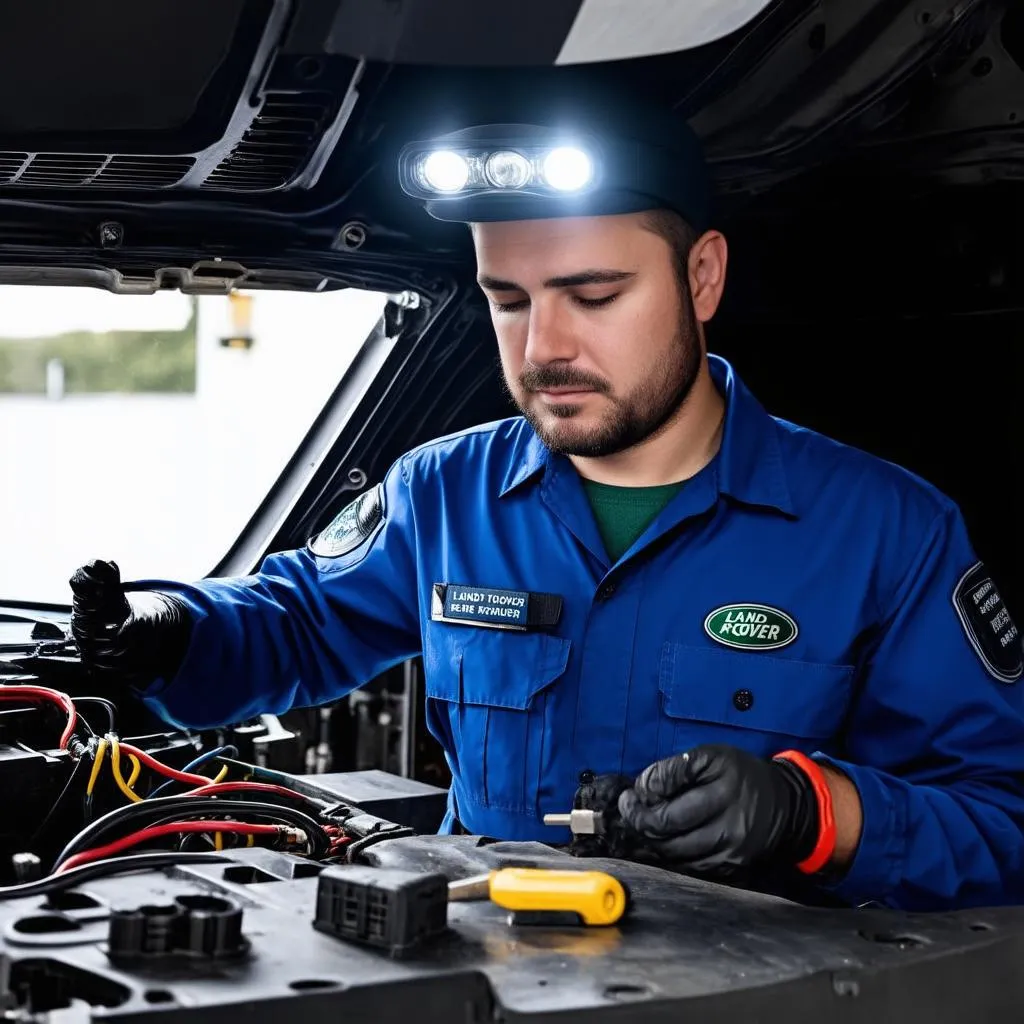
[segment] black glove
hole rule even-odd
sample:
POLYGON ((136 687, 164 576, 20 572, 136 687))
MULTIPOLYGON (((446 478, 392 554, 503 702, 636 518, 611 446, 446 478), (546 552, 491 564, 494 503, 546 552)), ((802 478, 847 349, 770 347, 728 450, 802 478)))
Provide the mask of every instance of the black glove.
POLYGON ((817 797, 808 775, 786 760, 764 760, 742 750, 724 745, 706 745, 653 764, 638 777, 633 788, 621 794, 618 805, 624 822, 647 839, 648 848, 673 867, 698 876, 734 881, 765 865, 790 869, 807 858, 815 848, 820 830, 817 797))
POLYGON ((191 631, 191 617, 185 607, 171 596, 157 592, 141 591, 132 593, 130 600, 123 591, 117 563, 96 560, 77 569, 69 581, 73 593, 71 629, 84 665, 96 673, 141 688, 159 678, 170 678, 175 674, 187 650, 191 631))
POLYGON ((633 779, 628 776, 617 774, 606 774, 596 775, 588 770, 580 775, 579 786, 573 799, 573 809, 597 810, 602 815, 604 831, 593 835, 582 834, 574 835, 569 851, 573 856, 625 858, 632 852, 634 834, 624 826, 618 808, 619 796, 633 785, 633 779))

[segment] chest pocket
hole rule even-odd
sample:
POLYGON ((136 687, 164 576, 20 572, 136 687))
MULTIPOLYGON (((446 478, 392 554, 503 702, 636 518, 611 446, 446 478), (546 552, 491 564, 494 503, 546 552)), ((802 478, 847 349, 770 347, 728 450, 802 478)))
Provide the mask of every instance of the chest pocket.
POLYGON ((553 744, 553 715, 549 713, 547 691, 566 671, 571 644, 570 640, 541 633, 524 633, 430 623, 424 647, 424 667, 428 725, 445 748, 461 793, 481 806, 534 814, 541 777, 551 760, 553 744))
POLYGON ((729 743, 765 757, 791 747, 807 752, 833 747, 848 709, 854 673, 852 666, 811 663, 754 653, 666 643, 662 652, 659 683, 663 714, 659 727, 658 758, 666 757, 702 743, 729 743))

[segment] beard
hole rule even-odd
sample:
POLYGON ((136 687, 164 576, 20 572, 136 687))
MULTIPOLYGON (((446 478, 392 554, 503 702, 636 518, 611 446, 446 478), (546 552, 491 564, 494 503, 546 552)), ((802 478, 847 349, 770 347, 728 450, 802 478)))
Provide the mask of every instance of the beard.
POLYGON ((682 288, 680 314, 668 356, 658 364, 658 370, 626 396, 616 399, 608 382, 563 364, 523 367, 518 382, 524 398, 521 402, 505 381, 507 392, 546 447, 559 454, 584 458, 601 458, 625 451, 657 435, 671 422, 686 401, 700 372, 702 353, 698 324, 688 289, 682 288), (559 422, 552 425, 527 404, 530 396, 540 389, 572 386, 589 389, 609 397, 612 406, 597 426, 585 430, 572 422, 584 408, 577 404, 559 404, 544 410, 559 422))

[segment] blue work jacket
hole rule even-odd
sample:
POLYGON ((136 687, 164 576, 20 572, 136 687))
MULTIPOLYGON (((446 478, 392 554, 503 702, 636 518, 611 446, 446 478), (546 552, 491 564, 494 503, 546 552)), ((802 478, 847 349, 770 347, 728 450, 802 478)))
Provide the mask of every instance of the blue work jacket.
POLYGON ((146 586, 178 595, 195 616, 192 642, 178 673, 147 690, 147 704, 176 725, 200 728, 338 699, 403 659, 423 654, 428 728, 444 747, 453 778, 446 832, 456 816, 470 832, 508 839, 564 842, 569 833, 543 824, 542 814, 569 810, 581 770, 635 774, 654 761, 703 743, 729 743, 768 757, 789 747, 830 760, 854 781, 863 805, 863 831, 854 861, 833 892, 853 904, 870 900, 918 909, 1024 901, 1024 725, 1020 635, 971 544, 956 505, 908 471, 769 415, 723 359, 711 357, 712 374, 728 405, 720 451, 672 500, 617 562, 610 563, 578 475, 567 458, 550 453, 521 417, 480 426, 412 450, 307 548, 271 555, 253 576, 181 584, 151 579, 146 586))

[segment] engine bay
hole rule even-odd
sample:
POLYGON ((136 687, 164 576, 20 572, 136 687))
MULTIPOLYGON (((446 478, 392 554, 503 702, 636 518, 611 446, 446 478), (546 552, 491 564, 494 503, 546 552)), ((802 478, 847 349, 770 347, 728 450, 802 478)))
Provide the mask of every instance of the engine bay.
POLYGON ((444 789, 382 771, 292 773, 279 766, 312 764, 319 740, 267 719, 200 734, 161 729, 139 732, 147 724, 137 700, 95 695, 57 621, 7 624, 8 643, 0 657, 0 993, 8 1018, 23 1021, 129 1019, 156 1011, 227 1020, 241 1012, 269 1019, 294 1011, 313 1019, 403 1020, 414 1013, 438 1020, 589 1018, 662 1020, 699 1005, 703 1020, 819 1020, 827 1012, 843 1019, 955 1020, 1011 1018, 1024 995, 1016 966, 1024 946, 1024 913, 1014 908, 923 915, 876 908, 849 910, 807 906, 682 875, 650 864, 574 855, 566 848, 470 835, 437 835, 448 797, 444 789), (628 892, 628 908, 611 924, 593 926, 572 915, 524 914, 493 897, 456 903, 451 887, 508 870, 607 872, 628 892))

